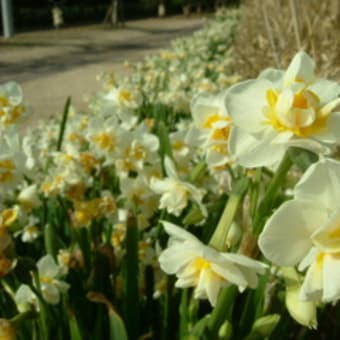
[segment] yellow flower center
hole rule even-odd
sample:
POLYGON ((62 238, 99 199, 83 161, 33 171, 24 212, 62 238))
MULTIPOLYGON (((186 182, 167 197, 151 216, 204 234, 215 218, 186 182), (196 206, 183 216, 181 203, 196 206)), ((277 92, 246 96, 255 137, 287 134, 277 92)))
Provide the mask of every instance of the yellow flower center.
POLYGON ((114 137, 111 134, 103 132, 96 134, 93 138, 93 142, 98 145, 100 149, 109 151, 113 151, 115 148, 115 141, 114 137))
POLYGON ((8 170, 14 170, 16 168, 14 163, 12 162, 14 161, 8 160, 0 160, 0 168, 8 170))
POLYGON ((40 278, 40 282, 43 283, 47 284, 51 284, 53 283, 53 279, 50 277, 45 276, 41 276, 40 278))
POLYGON ((119 93, 118 98, 120 102, 126 102, 126 101, 128 102, 132 100, 132 96, 130 92, 126 90, 121 90, 119 93))
POLYGON ((205 259, 201 257, 197 257, 193 262, 193 267, 198 271, 204 270, 205 269, 209 269, 211 266, 210 262, 209 262, 205 259))
POLYGON ((17 218, 18 212, 17 214, 17 210, 13 209, 7 209, 3 211, 1 215, 1 221, 2 225, 3 225, 7 227, 14 223, 17 218))
POLYGON ((320 106, 319 107, 320 99, 316 94, 309 90, 301 90, 295 93, 294 94, 292 106, 289 108, 288 112, 284 113, 289 120, 290 124, 285 123, 282 116, 280 117, 278 113, 277 104, 281 93, 269 88, 266 93, 266 99, 269 106, 264 108, 264 114, 266 117, 265 124, 269 124, 276 130, 280 132, 285 132, 289 131, 299 137, 308 137, 325 128, 329 114, 322 114, 320 106))

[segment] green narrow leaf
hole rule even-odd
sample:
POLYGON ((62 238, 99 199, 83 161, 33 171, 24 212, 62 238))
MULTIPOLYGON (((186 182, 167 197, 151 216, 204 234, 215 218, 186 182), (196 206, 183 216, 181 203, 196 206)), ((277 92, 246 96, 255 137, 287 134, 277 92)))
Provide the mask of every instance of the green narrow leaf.
POLYGON ((60 151, 61 149, 62 144, 65 130, 68 117, 69 110, 71 102, 71 97, 69 96, 66 101, 64 108, 62 120, 60 126, 59 135, 57 145, 57 151, 60 151))
POLYGON ((50 224, 46 224, 44 228, 44 240, 46 253, 51 255, 55 260, 56 257, 56 242, 55 231, 52 225, 50 224))
MULTIPOLYGON (((128 338, 124 323, 120 316, 117 314, 113 308, 110 308, 108 312, 109 314, 110 337, 110 340, 128 340, 128 338)), ((131 329, 135 326, 131 325, 131 329)))
POLYGON ((233 310, 235 299, 238 293, 238 290, 236 286, 232 285, 232 286, 224 288, 221 292, 218 299, 217 304, 214 309, 208 321, 208 327, 209 335, 212 339, 216 338, 219 330, 223 323, 227 320, 231 321, 231 318, 233 310))
MULTIPOLYGON (((108 313, 109 320, 110 334, 110 340, 128 340, 133 338, 128 337, 127 333, 126 328, 122 319, 115 310, 110 302, 106 297, 106 296, 101 293, 97 292, 89 292, 86 297, 92 302, 100 303, 105 305, 107 309, 108 313)), ((130 324, 130 328, 134 328, 134 324, 130 324)))
POLYGON ((70 335, 70 340, 81 340, 84 338, 82 338, 80 329, 75 315, 71 310, 69 313, 70 318, 69 316, 70 335))
POLYGON ((159 138, 160 144, 160 155, 162 160, 164 160, 165 155, 166 155, 173 159, 171 143, 169 138, 168 131, 163 121, 159 121, 157 125, 157 133, 159 138))

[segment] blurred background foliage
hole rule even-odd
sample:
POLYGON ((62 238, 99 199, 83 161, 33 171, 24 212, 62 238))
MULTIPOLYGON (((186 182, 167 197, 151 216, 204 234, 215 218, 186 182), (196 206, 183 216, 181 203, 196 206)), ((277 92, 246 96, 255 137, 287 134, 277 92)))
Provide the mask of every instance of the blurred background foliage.
POLYGON ((321 76, 340 81, 340 75, 340 21, 340 0, 243 0, 241 7, 241 18, 236 37, 234 48, 235 55, 234 66, 238 73, 245 77, 256 77, 259 72, 270 65, 280 68, 285 68, 298 49, 303 49, 311 55, 315 61, 318 68, 317 73, 321 76))
MULTIPOLYGON (((63 9, 64 24, 69 25, 85 23, 102 23, 109 8, 113 0, 60 0, 56 1, 50 0, 12 0, 13 2, 15 25, 16 29, 43 28, 53 27, 52 23, 51 8, 56 5, 63 9)), ((166 11, 167 15, 183 14, 183 7, 189 6, 192 13, 204 11, 205 12, 210 12, 214 10, 216 6, 223 5, 238 5, 240 0, 217 0, 213 1, 209 0, 120 0, 123 13, 124 20, 143 18, 157 16, 158 10, 158 4, 163 3, 166 7, 166 11)))

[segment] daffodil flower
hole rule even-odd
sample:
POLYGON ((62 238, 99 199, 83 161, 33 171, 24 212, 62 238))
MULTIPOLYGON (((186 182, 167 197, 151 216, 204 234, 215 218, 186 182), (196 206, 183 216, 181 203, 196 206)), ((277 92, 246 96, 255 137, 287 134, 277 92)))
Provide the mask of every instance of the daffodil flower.
POLYGON ((61 273, 61 267, 57 265, 52 256, 46 255, 38 261, 37 265, 39 276, 41 290, 43 297, 48 303, 53 304, 58 304, 60 300, 60 294, 67 291, 69 287, 69 284, 65 282, 58 279, 61 273))
POLYGON ((312 165, 301 178, 294 190, 294 199, 286 202, 278 208, 267 222, 259 239, 259 246, 264 255, 275 264, 282 266, 297 266, 300 271, 307 271, 299 295, 302 300, 332 302, 340 299, 340 172, 340 162, 328 159, 324 159, 312 165))
POLYGON ((202 212, 206 217, 207 211, 205 207, 202 203, 202 201, 205 191, 197 188, 193 185, 180 179, 177 173, 174 163, 170 158, 166 156, 164 162, 165 169, 167 177, 163 179, 152 177, 150 181, 150 188, 156 193, 162 195, 160 201, 159 209, 167 209, 168 212, 173 214, 178 217, 186 207, 190 199, 194 200, 199 205, 202 212))
POLYGON ((195 287, 194 292, 194 297, 198 299, 208 299, 212 306, 215 306, 219 293, 222 288, 232 284, 237 285, 240 291, 244 291, 247 287, 256 288, 258 281, 257 274, 263 273, 266 267, 264 264, 239 254, 225 253, 221 253, 211 247, 205 245, 193 235, 181 228, 168 222, 163 222, 165 230, 170 236, 168 247, 161 254, 159 258, 161 269, 168 274, 174 274, 178 277, 175 286, 180 288, 195 287))
POLYGON ((337 83, 323 79, 316 78, 314 71, 314 61, 303 51, 297 53, 286 71, 271 69, 266 70, 256 79, 245 81, 230 88, 225 97, 225 105, 236 127, 231 132, 229 147, 231 154, 235 156, 240 164, 246 167, 271 166, 279 162, 289 146, 297 146, 320 153, 327 152, 326 146, 331 146, 340 141, 340 112, 332 112, 340 102, 340 87, 337 83))
POLYGON ((194 127, 189 131, 187 139, 192 143, 195 139, 203 149, 206 155, 206 161, 209 166, 223 166, 231 161, 228 150, 228 142, 232 123, 231 119, 226 110, 224 103, 225 92, 222 92, 216 95, 208 94, 200 94, 193 99, 191 103, 191 109, 194 127))

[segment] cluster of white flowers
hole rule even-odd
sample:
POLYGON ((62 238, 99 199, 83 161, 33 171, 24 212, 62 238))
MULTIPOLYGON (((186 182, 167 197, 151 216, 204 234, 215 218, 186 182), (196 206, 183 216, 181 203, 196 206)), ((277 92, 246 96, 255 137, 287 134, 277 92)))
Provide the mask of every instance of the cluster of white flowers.
MULTIPOLYGON (((189 38, 175 39, 170 50, 164 50, 159 53, 148 57, 142 62, 131 65, 131 75, 123 80, 123 87, 136 88, 149 102, 163 104, 169 106, 177 112, 190 113, 190 100, 194 94, 207 92, 216 93, 221 89, 234 83, 240 79, 239 75, 230 73, 230 64, 232 60, 232 52, 231 48, 234 32, 238 23, 239 11, 232 9, 221 9, 217 14, 215 20, 208 21, 203 29, 196 32, 189 38)), ((106 75, 102 78, 107 88, 112 84, 112 77, 106 75)))
MULTIPOLYGON (((280 205, 267 221, 259 238, 259 247, 264 256, 279 266, 298 266, 303 282, 297 295, 303 301, 316 303, 337 301, 340 297, 340 162, 329 158, 340 144, 340 112, 335 112, 339 103, 340 87, 337 83, 315 77, 313 60, 303 51, 296 54, 286 71, 267 69, 256 79, 245 81, 227 88, 238 76, 227 76, 230 41, 225 39, 234 27, 237 14, 231 11, 227 14, 220 13, 217 19, 191 38, 175 41, 172 51, 164 51, 136 66, 133 75, 118 84, 108 75, 103 76, 105 88, 91 100, 88 113, 79 113, 70 108, 65 130, 59 129, 55 121, 40 127, 21 141, 15 127, 16 120, 26 112, 20 87, 12 82, 0 87, 0 276, 7 274, 14 265, 8 254, 8 248, 13 247, 12 235, 22 242, 35 242, 48 228, 46 215, 51 214, 53 223, 60 222, 53 209, 63 210, 68 237, 94 225, 102 227, 101 235, 91 231, 95 238, 88 248, 96 248, 101 242, 112 247, 117 263, 124 257, 124 249, 130 214, 134 214, 141 237, 138 241, 140 262, 146 266, 152 266, 158 274, 157 253, 160 267, 165 273, 177 275, 176 288, 194 287, 194 298, 207 299, 215 307, 221 290, 235 284, 240 291, 258 286, 258 275, 265 272, 267 265, 253 258, 242 247, 240 241, 230 242, 228 238, 237 206, 227 206, 208 244, 202 242, 189 231, 206 228, 214 201, 236 203, 232 199, 235 189, 233 181, 249 174, 245 169, 267 167, 275 171, 290 146, 313 151, 321 159, 308 169, 293 190, 293 199, 280 205), (163 104, 170 107, 174 122, 166 126, 169 117, 149 113, 151 103, 158 110, 163 104), (166 248, 160 251, 161 224, 170 237, 166 248), (216 235, 224 235, 222 247, 216 246, 216 235), (230 214, 231 220, 226 224, 225 214, 230 214), (197 213, 193 223, 187 221, 197 213), (43 215, 38 209, 46 209, 43 215)), ((50 254, 42 257, 37 264, 38 281, 31 286, 21 286, 16 295, 17 305, 29 303, 37 306, 37 294, 30 289, 34 286, 48 303, 57 304, 70 286, 61 279, 67 273, 73 256, 78 257, 76 266, 83 266, 87 259, 75 240, 63 249, 59 246, 58 265, 50 254)), ((159 295, 162 277, 156 274, 155 295, 159 295)), ((306 325, 315 326, 315 319, 306 321, 306 325)))

